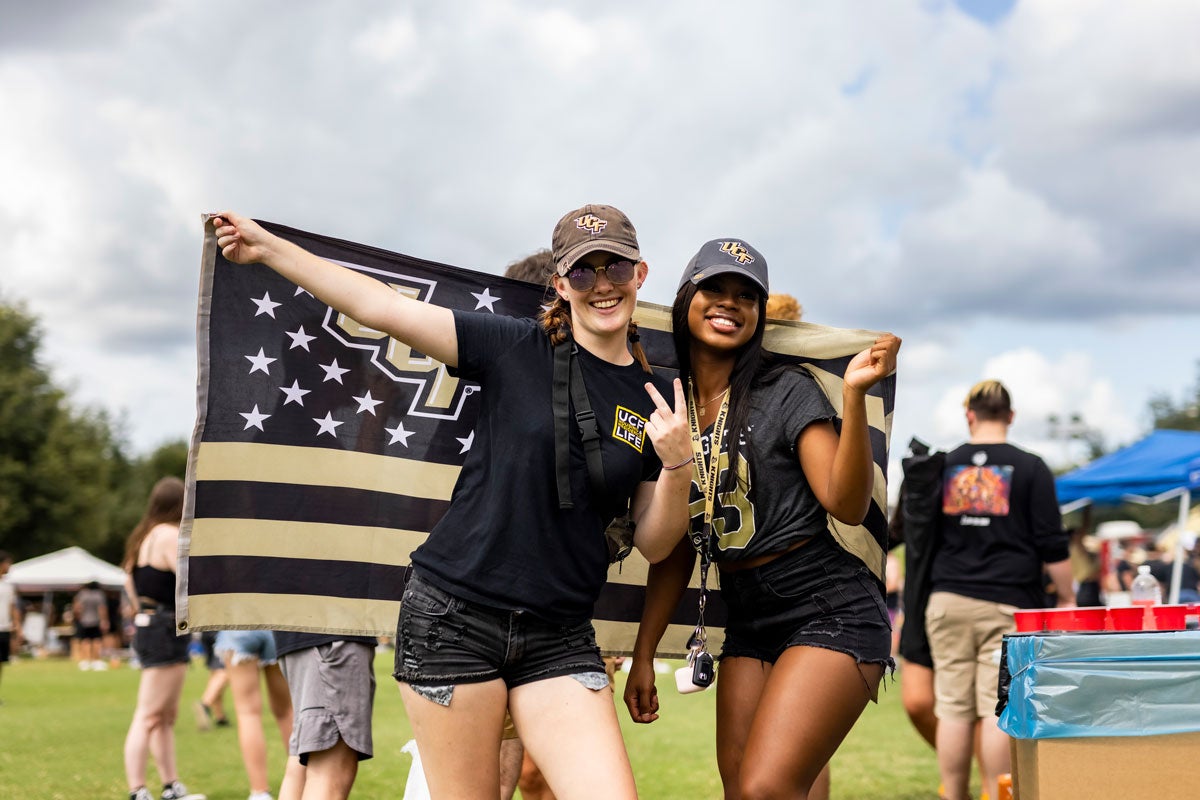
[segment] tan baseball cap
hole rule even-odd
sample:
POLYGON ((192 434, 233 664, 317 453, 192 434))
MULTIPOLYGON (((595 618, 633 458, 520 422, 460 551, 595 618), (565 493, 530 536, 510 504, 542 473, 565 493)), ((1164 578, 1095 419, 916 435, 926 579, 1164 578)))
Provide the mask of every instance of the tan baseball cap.
POLYGON ((579 258, 593 251, 602 250, 627 257, 636 262, 641 260, 635 228, 626 215, 614 207, 600 204, 588 204, 563 216, 555 226, 552 238, 553 260, 557 274, 565 276, 579 258))

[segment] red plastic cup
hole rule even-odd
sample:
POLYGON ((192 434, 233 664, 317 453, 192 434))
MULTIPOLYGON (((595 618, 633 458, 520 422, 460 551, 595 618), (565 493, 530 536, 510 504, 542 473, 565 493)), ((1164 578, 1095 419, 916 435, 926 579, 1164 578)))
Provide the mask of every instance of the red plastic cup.
POLYGON ((1026 609, 1014 611, 1014 617, 1017 633, 1034 632, 1040 632, 1045 629, 1044 620, 1044 614, 1042 609, 1026 609))
POLYGON ((1188 612, 1188 606, 1183 604, 1177 605, 1156 605, 1151 607, 1156 629, 1160 631, 1171 631, 1184 630, 1186 626, 1186 616, 1188 612))
POLYGON ((1091 631, 1104 631, 1107 618, 1107 610, 1102 607, 1078 607, 1072 609, 1074 618, 1074 630, 1091 631))
POLYGON ((1116 631, 1139 631, 1143 630, 1146 612, 1143 606, 1127 606, 1125 607, 1111 607, 1107 609, 1108 618, 1112 629, 1116 631))
POLYGON ((1071 608, 1049 608, 1042 611, 1046 631, 1071 631, 1076 630, 1075 609, 1071 608))

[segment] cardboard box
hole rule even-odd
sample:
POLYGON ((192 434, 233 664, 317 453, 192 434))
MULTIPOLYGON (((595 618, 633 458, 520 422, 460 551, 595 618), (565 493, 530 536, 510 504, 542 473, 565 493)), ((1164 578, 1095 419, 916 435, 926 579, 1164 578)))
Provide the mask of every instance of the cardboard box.
POLYGON ((1194 800, 1200 793, 1200 732, 1168 735, 1085 738, 1012 739, 1012 769, 1014 800, 1194 800))

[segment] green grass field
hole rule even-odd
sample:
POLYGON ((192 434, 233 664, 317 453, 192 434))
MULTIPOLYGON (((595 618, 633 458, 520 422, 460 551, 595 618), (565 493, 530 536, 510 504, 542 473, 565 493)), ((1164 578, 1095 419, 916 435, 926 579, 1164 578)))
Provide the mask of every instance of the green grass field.
MULTIPOLYGON (((139 672, 125 667, 104 672, 81 672, 69 660, 22 660, 4 667, 0 695, 0 797, 69 800, 127 797, 122 764, 123 740, 132 714, 139 672)), ((671 689, 670 676, 660 676, 662 717, 651 726, 633 726, 622 706, 620 715, 641 798, 719 798, 721 793, 715 763, 713 736, 714 692, 680 696, 671 689)), ((841 800, 925 800, 936 797, 937 773, 934 755, 910 727, 900 703, 898 683, 890 682, 878 706, 870 706, 833 760, 833 796, 841 800)), ((211 800, 245 800, 248 790, 233 727, 197 732, 191 710, 208 676, 203 666, 195 663, 190 669, 176 731, 181 776, 192 790, 205 792, 211 800)), ((353 797, 400 799, 411 761, 400 749, 411 735, 391 674, 391 652, 381 652, 376 662, 379 689, 376 697, 374 728, 376 757, 361 766, 353 797)), ((268 729, 273 786, 278 787, 285 752, 273 726, 268 729)), ((618 691, 623 687, 623 673, 618 673, 618 691)), ((151 787, 158 778, 151 768, 151 787)))

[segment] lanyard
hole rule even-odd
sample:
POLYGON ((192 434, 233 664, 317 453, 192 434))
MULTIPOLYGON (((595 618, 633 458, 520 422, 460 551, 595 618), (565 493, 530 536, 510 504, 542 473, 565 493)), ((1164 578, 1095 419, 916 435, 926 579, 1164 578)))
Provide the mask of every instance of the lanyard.
POLYGON ((692 540, 701 557, 701 582, 699 602, 699 619, 689 647, 694 653, 706 649, 706 631, 704 621, 707 587, 707 577, 711 561, 711 534, 720 469, 720 452, 729 405, 728 391, 722 402, 714 423, 708 463, 704 460, 701 432, 696 411, 696 402, 693 383, 689 382, 688 417, 695 468, 694 473, 699 487, 706 500, 700 541, 692 540))

